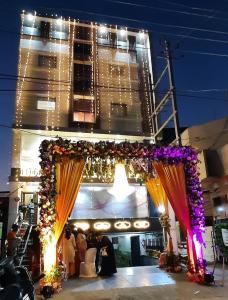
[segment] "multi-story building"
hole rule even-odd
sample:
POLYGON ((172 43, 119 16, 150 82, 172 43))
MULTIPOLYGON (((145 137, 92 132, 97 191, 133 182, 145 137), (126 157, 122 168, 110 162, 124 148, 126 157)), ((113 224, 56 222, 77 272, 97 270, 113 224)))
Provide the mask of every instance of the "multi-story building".
POLYGON ((97 141, 101 140, 134 141, 153 140, 153 130, 152 115, 154 102, 152 90, 153 80, 149 35, 146 31, 132 29, 125 27, 68 19, 40 16, 23 12, 21 16, 21 32, 19 50, 18 73, 16 100, 15 122, 13 132, 12 163, 10 180, 11 192, 9 215, 9 226, 13 223, 16 215, 18 203, 14 200, 19 196, 25 205, 31 200, 38 191, 39 179, 39 146, 42 140, 59 136, 73 140, 84 140, 97 141))

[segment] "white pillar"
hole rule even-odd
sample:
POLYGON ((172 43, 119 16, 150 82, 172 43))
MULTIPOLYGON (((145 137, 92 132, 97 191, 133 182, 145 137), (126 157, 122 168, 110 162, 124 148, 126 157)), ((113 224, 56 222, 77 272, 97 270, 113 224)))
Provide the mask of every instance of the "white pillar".
POLYGON ((176 224, 175 215, 171 205, 170 206, 170 202, 168 202, 168 209, 170 221, 170 225, 171 225, 170 229, 170 233, 172 238, 173 246, 173 250, 175 255, 178 255, 178 244, 177 239, 176 224))

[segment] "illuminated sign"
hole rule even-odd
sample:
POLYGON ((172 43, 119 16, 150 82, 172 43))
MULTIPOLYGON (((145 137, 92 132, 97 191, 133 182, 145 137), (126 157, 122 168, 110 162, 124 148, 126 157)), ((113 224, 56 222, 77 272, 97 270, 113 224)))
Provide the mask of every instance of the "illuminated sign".
POLYGON ((134 227, 138 229, 145 229, 149 227, 150 226, 150 222, 146 220, 138 220, 134 222, 134 227))
POLYGON ((90 224, 86 222, 75 222, 74 225, 76 228, 80 228, 84 231, 88 230, 90 228, 90 224))
POLYGON ((114 226, 115 228, 120 230, 125 229, 129 229, 131 227, 131 223, 128 221, 118 221, 114 223, 114 226))
POLYGON ((111 225, 109 222, 103 221, 99 221, 101 222, 96 222, 94 225, 94 229, 99 230, 106 230, 110 229, 111 225))

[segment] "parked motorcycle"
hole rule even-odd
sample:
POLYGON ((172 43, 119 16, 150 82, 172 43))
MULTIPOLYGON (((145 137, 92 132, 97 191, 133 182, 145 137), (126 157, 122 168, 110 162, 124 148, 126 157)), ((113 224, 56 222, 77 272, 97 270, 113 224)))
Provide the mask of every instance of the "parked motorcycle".
POLYGON ((30 275, 26 268, 22 266, 15 266, 13 257, 5 257, 0 262, 0 300, 35 300, 34 291, 34 285, 30 275))

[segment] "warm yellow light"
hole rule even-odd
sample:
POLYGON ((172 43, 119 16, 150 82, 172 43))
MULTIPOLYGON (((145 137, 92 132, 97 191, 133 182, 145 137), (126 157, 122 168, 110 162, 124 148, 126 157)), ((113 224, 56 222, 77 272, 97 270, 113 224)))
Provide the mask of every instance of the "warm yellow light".
POLYGON ((150 225, 149 221, 145 220, 139 220, 134 222, 134 227, 138 229, 145 229, 149 227, 150 225))
POLYGON ((44 237, 45 240, 43 245, 43 249, 44 267, 44 273, 47 274, 51 272, 55 268, 56 264, 56 246, 57 242, 53 234, 51 233, 44 237))
POLYGON ((84 231, 88 230, 90 228, 90 224, 87 222, 75 222, 74 225, 76 228, 80 228, 84 231))
POLYGON ((106 230, 110 229, 111 225, 109 222, 104 222, 106 221, 102 222, 103 221, 99 222, 96 222, 94 225, 94 229, 99 230, 106 230))
POLYGON ((129 229, 131 227, 131 223, 128 221, 117 221, 114 225, 115 228, 120 230, 123 229, 129 229))
POLYGON ((115 169, 114 182, 113 187, 107 191, 111 194, 114 195, 117 200, 122 200, 124 199, 135 191, 135 188, 129 186, 127 178, 124 164, 120 163, 118 163, 115 165, 115 169))
POLYGON ((166 213, 165 212, 165 208, 164 205, 159 205, 158 208, 158 212, 162 214, 166 213))

